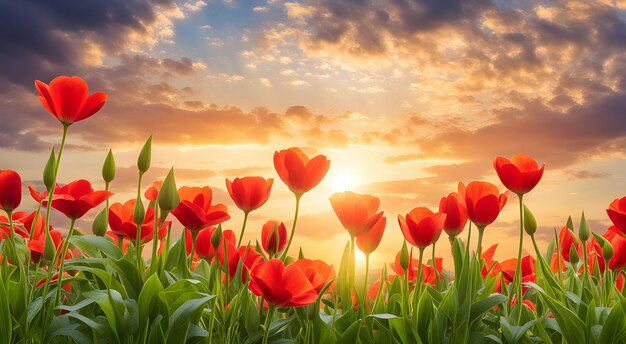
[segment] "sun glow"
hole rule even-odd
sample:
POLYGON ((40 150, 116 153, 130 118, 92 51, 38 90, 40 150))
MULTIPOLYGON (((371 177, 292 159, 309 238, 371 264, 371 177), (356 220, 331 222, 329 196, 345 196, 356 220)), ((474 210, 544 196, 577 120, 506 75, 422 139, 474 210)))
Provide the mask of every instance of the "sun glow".
POLYGON ((348 173, 344 172, 340 172, 334 176, 331 180, 331 184, 330 185, 333 191, 339 192, 348 191, 352 189, 356 185, 354 176, 348 173))

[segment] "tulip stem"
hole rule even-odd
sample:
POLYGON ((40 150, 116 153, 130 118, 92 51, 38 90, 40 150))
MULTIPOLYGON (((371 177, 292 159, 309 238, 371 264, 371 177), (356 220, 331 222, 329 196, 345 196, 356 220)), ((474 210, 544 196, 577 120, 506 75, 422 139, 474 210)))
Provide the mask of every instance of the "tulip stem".
POLYGON ((367 293, 368 289, 369 267, 369 259, 370 255, 368 252, 365 257, 365 274, 364 291, 363 296, 365 308, 367 311, 368 303, 368 297, 367 293))
MULTIPOLYGON (((62 286, 62 278, 64 270, 65 258, 71 236, 73 235, 76 219, 72 219, 70 225, 69 229, 68 234, 64 242, 59 256, 60 262, 60 266, 58 272, 57 284, 57 288, 54 306, 58 305, 60 301, 60 297, 62 286)), ((45 294, 44 297, 45 299, 45 294)))
POLYGON ((414 320, 417 325, 418 319, 418 305, 422 287, 422 269, 423 263, 422 263, 424 251, 424 248, 419 248, 418 272, 416 281, 414 293, 413 308, 414 320))
POLYGON ((562 263, 562 249, 560 243, 559 236, 557 235, 556 228, 554 228, 555 239, 557 252, 557 262, 558 270, 559 282, 563 285, 562 268, 563 268, 562 263))
POLYGON ((355 247, 355 236, 351 236, 350 249, 349 271, 349 285, 351 289, 354 288, 355 272, 355 256, 356 252, 355 247))
POLYGON ((150 262, 150 271, 155 272, 155 270, 151 267, 158 263, 157 262, 158 258, 157 253, 158 240, 159 225, 158 210, 159 210, 157 201, 156 200, 153 207, 154 221, 153 227, 152 256, 150 262))
POLYGON ((12 211, 7 211, 7 215, 9 220, 10 234, 9 242, 10 244, 9 246, 11 250, 11 255, 13 260, 13 264, 15 264, 20 270, 22 267, 22 265, 18 258, 17 247, 15 243, 15 234, 14 225, 12 217, 12 211))
POLYGON ((509 303, 510 305, 514 294, 516 294, 517 298, 516 303, 519 309, 517 322, 520 323, 522 314, 521 310, 523 298, 523 294, 521 272, 521 264, 523 245, 524 232, 523 221, 523 194, 518 194, 519 202, 520 229, 519 245, 518 252, 518 257, 516 266, 516 270, 514 279, 513 288, 516 288, 516 292, 510 291, 510 298, 509 303))
POLYGON ((244 211, 244 216, 243 223, 239 238, 237 246, 238 247, 240 246, 242 241, 248 219, 249 211, 244 211))
POLYGON ((485 226, 477 226, 479 235, 478 236, 478 245, 477 247, 478 259, 480 259, 482 254, 482 243, 485 226))
POLYGON ((192 248, 191 253, 189 266, 189 270, 192 271, 194 258, 195 256, 196 244, 196 240, 199 232, 189 231, 191 232, 192 240, 192 248))
POLYGON ((583 269, 583 291, 587 284, 588 274, 588 256, 587 241, 583 241, 582 243, 583 249, 583 256, 584 254, 583 261, 584 262, 583 269))
MULTIPOLYGON (((137 259, 138 268, 141 274, 143 264, 142 250, 141 239, 141 233, 143 221, 140 223, 136 223, 137 228, 136 233, 135 244, 137 259)), ((144 172, 140 171, 139 174, 137 192, 137 197, 136 201, 141 203, 141 185, 144 172)), ((137 209, 137 204, 135 204, 135 209, 137 209)), ((143 205, 142 208, 143 210, 143 205)))
POLYGON ((298 217, 298 216, 300 201, 302 194, 295 194, 296 202, 294 218, 291 232, 287 246, 283 252, 280 259, 284 261, 287 256, 290 247, 292 243, 298 217))
MULTIPOLYGON (((274 309, 273 305, 269 305, 268 313, 266 317, 264 325, 264 329, 263 344, 267 344, 269 332, 269 328, 271 323, 271 318, 273 317, 274 309)), ((263 306, 262 304, 261 307, 263 306)))
POLYGON ((438 270, 435 262, 436 242, 437 241, 433 242, 432 255, 432 265, 435 275, 436 286, 440 285, 439 284, 439 279, 440 281, 438 270))

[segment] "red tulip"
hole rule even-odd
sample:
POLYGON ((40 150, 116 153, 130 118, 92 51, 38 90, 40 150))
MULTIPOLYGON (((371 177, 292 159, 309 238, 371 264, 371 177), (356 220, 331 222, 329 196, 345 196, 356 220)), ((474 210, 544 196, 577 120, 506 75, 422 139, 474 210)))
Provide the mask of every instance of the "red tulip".
POLYGON ((371 254, 379 245, 385 230, 386 224, 386 217, 381 217, 376 223, 369 231, 357 234, 356 237, 356 241, 357 245, 362 252, 367 255, 371 254))
POLYGON ((609 217, 617 229, 623 233, 623 235, 626 235, 626 196, 620 199, 616 199, 612 202, 607 210, 606 210, 609 217))
MULTIPOLYGON (((57 185, 52 196, 52 207, 64 214, 71 219, 78 219, 84 215, 90 210, 103 202, 113 194, 106 190, 94 191, 90 183, 85 180, 77 180, 61 187, 57 185)), ((31 194, 36 201, 42 203, 43 206, 47 206, 47 192, 37 193, 30 185, 29 188, 31 194)))
MULTIPOLYGON (((33 240, 29 240, 27 245, 31 252, 31 262, 39 262, 43 256, 44 252, 45 244, 46 232, 41 232, 38 236, 34 236, 33 240)), ((56 248, 58 250, 63 241, 62 234, 58 231, 51 228, 50 233, 51 237, 56 248)), ((70 257, 70 253, 66 251, 66 259, 70 257)))
POLYGON ((511 160, 503 157, 498 157, 494 159, 494 167, 501 181, 507 189, 519 195, 525 194, 533 189, 541 179, 544 171, 545 164, 539 169, 537 162, 531 157, 521 153, 513 156, 511 160))
POLYGON ((189 230, 197 232, 204 228, 222 223, 230 218, 227 212, 227 208, 222 204, 211 205, 212 197, 212 192, 210 187, 182 187, 179 191, 180 201, 179 205, 171 213, 189 230))
POLYGON ((273 182, 273 178, 266 179, 256 176, 247 176, 249 177, 235 178, 232 182, 228 179, 226 179, 226 186, 231 197, 237 207, 245 212, 249 212, 259 208, 268 200, 273 182))
MULTIPOLYGON (((32 229, 34 230, 34 237, 36 237, 42 232, 45 225, 43 218, 41 215, 37 217, 37 220, 34 229, 32 227, 34 218, 36 213, 35 211, 29 214, 25 212, 12 212, 12 218, 14 225, 14 232, 24 238, 28 238, 30 233, 32 229)), ((9 223, 9 219, 5 216, 0 216, 0 240, 4 239, 10 236, 11 233, 9 223)))
POLYGON ((308 279, 300 269, 292 265, 285 266, 281 260, 277 259, 257 264, 251 271, 251 279, 249 288, 256 296, 263 296, 268 303, 276 307, 299 307, 308 305, 313 303, 317 300, 318 295, 308 279))
POLYGON ((62 123, 68 125, 90 117, 102 108, 108 97, 106 93, 97 92, 88 97, 88 87, 84 80, 78 77, 59 76, 51 81, 49 86, 39 80, 35 81, 35 85, 40 95, 39 99, 44 108, 62 123))
POLYGON ((494 244, 486 250, 482 252, 481 257, 486 262, 483 266, 481 274, 484 280, 488 273, 489 276, 494 276, 501 272, 501 267, 499 262, 493 260, 493 258, 498 245, 499 244, 494 244))
POLYGON ((349 233, 352 238, 361 233, 368 232, 379 220, 382 216, 384 212, 377 212, 380 204, 379 198, 373 196, 354 193, 354 192, 347 191, 334 194, 329 198, 334 211, 344 227, 349 233))
POLYGON ((123 236, 119 236, 111 231, 106 231, 106 235, 112 238, 115 245, 119 247, 120 239, 122 242, 122 248, 121 248, 123 253, 127 253, 128 251, 128 247, 130 242, 129 240, 125 240, 123 236))
POLYGON ((280 178, 294 194, 301 195, 310 190, 319 184, 326 174, 330 166, 330 161, 323 155, 319 155, 310 160, 299 148, 294 147, 288 149, 275 152, 274 157, 274 166, 280 178))
MULTIPOLYGON (((197 257, 208 260, 212 259, 215 255, 216 251, 212 245, 211 238, 216 228, 214 227, 206 227, 198 232, 196 239, 196 244, 195 253, 197 257)), ((187 255, 190 255, 192 250, 192 236, 190 231, 185 230, 186 238, 186 247, 187 255)))
POLYGON ((572 232, 567 226, 563 226, 559 234, 559 243, 561 254, 562 259, 568 262, 570 261, 570 251, 572 247, 576 250, 579 245, 579 242, 572 232))
POLYGON ((404 218, 402 215, 398 215, 398 221, 403 234, 407 241, 411 244, 421 249, 422 249, 432 244, 437 241, 443 229, 446 217, 446 215, 441 213, 434 213, 427 208, 423 207, 418 207, 411 210, 404 218))
MULTIPOLYGON (((109 225, 113 233, 120 237, 127 238, 130 240, 135 241, 137 236, 137 226, 134 221, 134 211, 136 203, 136 199, 132 199, 122 204, 118 202, 111 205, 109 209, 109 225)), ((145 215, 144 221, 141 226, 140 233, 142 243, 143 242, 148 242, 153 239, 154 225, 154 208, 148 208, 145 215)), ((159 226, 158 237, 161 238, 165 235, 170 222, 166 221, 159 226)))
POLYGON ((623 270, 626 266, 626 239, 621 232, 616 226, 611 226, 603 236, 609 241, 613 247, 614 253, 612 257, 609 262, 609 268, 615 271, 623 270))
MULTIPOLYGON (((529 282, 534 282, 536 277, 535 272, 536 261, 531 255, 527 255, 522 258, 521 263, 522 283, 529 282)), ((514 278, 517 264, 517 259, 513 258, 500 263, 502 274, 506 282, 512 282, 514 278)), ((528 290, 528 286, 523 286, 523 294, 528 290)), ((496 285, 497 290, 498 289, 499 285, 496 285)))
POLYGON ((284 223, 271 220, 263 224, 262 231, 262 246, 265 251, 271 256, 272 256, 282 251, 285 247, 287 243, 287 231, 284 223))
POLYGON ((465 193, 465 188, 463 184, 459 182, 459 193, 453 192, 446 197, 442 198, 439 205, 439 212, 447 215, 444 225, 444 231, 451 237, 459 234, 463 231, 468 219, 464 191, 465 193))
POLYGON ((321 291, 326 284, 335 277, 335 272, 333 266, 329 265, 324 262, 320 260, 312 260, 303 258, 296 261, 290 264, 300 269, 305 275, 307 277, 313 288, 317 293, 321 292, 321 291))
POLYGON ((11 212, 19 206, 21 202, 22 192, 21 178, 18 173, 12 170, 0 170, 0 209, 1 209, 8 213, 11 212))
POLYGON ((224 230, 220 239, 220 243, 217 250, 217 257, 222 267, 225 263, 225 258, 227 253, 229 257, 236 249, 236 240, 234 232, 231 230, 224 230))
POLYGON ((229 253, 228 260, 228 273, 231 280, 234 278, 241 261, 241 281, 245 283, 247 279, 247 273, 257 264, 263 260, 263 257, 256 250, 255 246, 241 246, 236 250, 229 253))
POLYGON ((506 203, 508 194, 508 191, 503 194, 499 194, 498 188, 493 184, 487 182, 473 181, 466 188, 465 199, 468 216, 473 223, 477 226, 482 227, 489 225, 495 220, 506 203))
POLYGON ((145 191, 144 195, 147 200, 152 201, 156 201, 158 197, 158 193, 163 183, 163 181, 155 181, 152 186, 151 186, 145 191))

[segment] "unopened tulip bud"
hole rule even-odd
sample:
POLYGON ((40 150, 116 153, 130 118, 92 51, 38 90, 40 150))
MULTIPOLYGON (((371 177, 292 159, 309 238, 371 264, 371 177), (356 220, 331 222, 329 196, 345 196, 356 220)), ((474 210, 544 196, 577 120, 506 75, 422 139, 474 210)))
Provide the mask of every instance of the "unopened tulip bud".
POLYGON ((55 181, 56 158, 54 148, 53 148, 51 152, 50 156, 45 166, 43 176, 44 185, 48 191, 53 190, 55 181))
POLYGON ((574 229, 573 221, 571 217, 572 216, 568 216, 567 223, 566 221, 566 226, 571 230, 573 231, 574 229))
POLYGON ((602 246, 602 251, 603 257, 605 261, 606 262, 610 261, 614 254, 614 249, 612 245, 609 241, 605 241, 607 242, 602 246))
MULTIPOLYGON (((298 258, 301 259, 305 258, 304 257, 304 254, 301 246, 299 250, 299 254, 298 258)), ((275 234, 277 238, 278 236, 277 232, 276 234, 275 234)))
POLYGON ((578 235, 581 241, 585 242, 589 240, 591 233, 590 229, 585 218, 584 211, 582 214, 581 221, 579 227, 579 231, 578 235))
POLYGON ((406 242, 406 240, 404 240, 400 255, 400 265, 401 267, 405 272, 408 271, 409 265, 410 265, 410 261, 409 254, 406 242))
POLYGON ((173 167, 167 175, 159 191, 159 196, 158 198, 159 206, 163 213, 170 212, 177 207, 180 202, 180 200, 176 186, 173 167))
POLYGON ((140 172, 141 173, 145 173, 150 168, 151 160, 151 149, 152 135, 151 135, 146 142, 143 147, 140 153, 137 161, 137 165, 140 172))
POLYGON ((211 237, 211 243, 214 249, 216 249, 218 248, 221 241, 222 233, 222 227, 220 223, 212 234, 211 237))
POLYGON ((533 236, 536 231, 537 227, 536 219, 535 218, 531 211, 524 204, 524 229, 526 233, 532 236, 533 236))
POLYGON ((135 206, 134 210, 133 219, 135 223, 139 226, 143 224, 145 217, 145 210, 141 197, 137 197, 135 206))
POLYGON ((579 259, 579 256, 577 251, 575 247, 572 247, 569 252, 569 259, 570 263, 574 264, 578 263, 579 259))
POLYGON ((103 236, 105 235, 108 228, 108 209, 105 208, 96 216, 93 222, 92 227, 92 231, 94 235, 99 236, 103 236))
POLYGON ((45 261, 49 262, 53 262, 55 260, 56 252, 56 247, 52 238, 49 230, 46 230, 45 236, 44 251, 44 257, 45 261))
POLYGON ((106 183, 110 183, 115 178, 116 166, 114 158, 111 150, 110 149, 106 157, 102 168, 102 175, 103 179, 106 183))

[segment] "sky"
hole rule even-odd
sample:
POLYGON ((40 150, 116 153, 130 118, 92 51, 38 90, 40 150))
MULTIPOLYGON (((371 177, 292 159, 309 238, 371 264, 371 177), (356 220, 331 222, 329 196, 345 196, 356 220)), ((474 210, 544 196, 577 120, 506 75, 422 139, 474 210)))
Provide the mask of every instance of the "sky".
MULTIPOLYGON (((33 80, 49 81, 59 75, 79 75, 87 81, 91 91, 106 91, 110 98, 102 110, 91 118, 71 126, 59 176, 61 184, 83 177, 102 189, 101 165, 110 147, 119 166, 112 187, 114 203, 132 198, 137 184, 136 157, 145 139, 154 134, 152 168, 145 178, 144 189, 174 166, 178 185, 212 186, 215 200, 227 205, 233 218, 223 225, 239 233, 243 217, 226 192, 224 179, 254 175, 276 179, 268 204, 251 214, 244 241, 259 239, 262 224, 272 218, 291 224, 295 201, 272 167, 273 152, 297 145, 310 155, 325 154, 332 162, 324 182, 304 196, 293 249, 302 248, 306 256, 337 264, 349 236, 335 216, 327 198, 335 192, 348 190, 379 196, 388 223, 382 243, 371 257, 373 268, 392 261, 403 240, 396 217, 422 205, 436 211, 440 198, 455 190, 459 181, 486 180, 504 190, 493 169, 493 157, 525 152, 547 166, 539 186, 524 198, 539 222, 538 243, 544 248, 572 214, 576 226, 583 210, 593 230, 601 233, 610 225, 605 210, 613 199, 626 195, 626 1, 373 0, 242 1, 238 0, 144 0, 72 1, 0 1, 0 169, 17 169, 26 183, 41 187, 41 174, 51 147, 60 143, 61 125, 40 106, 33 80)), ((495 258, 511 258, 516 251, 519 229, 517 200, 512 197, 496 222, 486 229, 484 243, 500 245, 495 258)), ((449 243, 441 239, 436 253, 449 261, 449 243)), ((78 226, 89 233, 94 210, 78 226)), ((58 215, 53 222, 61 231, 67 225, 58 215)), ((24 201, 24 209, 35 208, 32 202, 24 201)))

